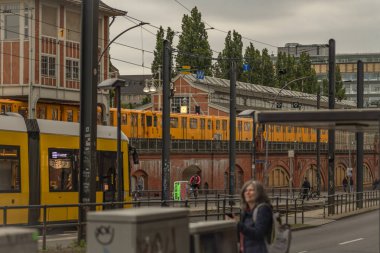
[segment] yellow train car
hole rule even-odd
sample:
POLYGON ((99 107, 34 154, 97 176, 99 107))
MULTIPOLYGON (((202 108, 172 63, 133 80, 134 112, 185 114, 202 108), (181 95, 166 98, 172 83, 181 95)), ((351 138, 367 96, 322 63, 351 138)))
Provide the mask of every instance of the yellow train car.
MULTIPOLYGON (((0 116, 0 206, 71 204, 77 204, 79 200, 78 190, 79 184, 79 124, 75 123, 45 120, 25 120, 21 117, 5 116, 0 116)), ((99 203, 111 201, 108 196, 113 196, 117 187, 115 179, 116 171, 116 143, 117 133, 116 128, 108 126, 98 126, 97 139, 97 164, 98 169, 96 177, 96 201, 99 203)), ((26 223, 30 224, 42 221, 42 212, 38 209, 19 209, 15 210, 9 209, 6 215, 7 224, 26 223)), ((78 216, 78 208, 72 208, 64 207, 60 208, 48 209, 47 216, 47 221, 59 221, 76 220, 78 216)), ((122 133, 123 175, 123 192, 129 192, 129 177, 128 138, 122 133)), ((124 201, 130 200, 129 194, 124 194, 124 201)))

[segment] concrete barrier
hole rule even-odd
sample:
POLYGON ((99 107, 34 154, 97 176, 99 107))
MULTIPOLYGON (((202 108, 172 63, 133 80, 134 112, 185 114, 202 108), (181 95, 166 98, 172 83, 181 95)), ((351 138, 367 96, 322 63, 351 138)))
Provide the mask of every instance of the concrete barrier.
POLYGON ((221 253, 238 253, 237 240, 237 227, 236 222, 232 221, 210 221, 206 222, 193 223, 189 225, 190 233, 191 237, 190 242, 191 246, 190 253, 216 252, 221 253))
POLYGON ((30 229, 10 227, 6 227, 4 228, 0 228, 0 252, 17 253, 37 253, 38 247, 38 235, 36 230, 30 229))
POLYGON ((134 209, 125 209, 100 212, 89 212, 87 218, 88 223, 87 228, 87 253, 107 253, 105 252, 119 253, 123 252, 134 253, 152 252, 157 253, 189 253, 190 243, 188 209, 180 208, 138 208, 134 209))

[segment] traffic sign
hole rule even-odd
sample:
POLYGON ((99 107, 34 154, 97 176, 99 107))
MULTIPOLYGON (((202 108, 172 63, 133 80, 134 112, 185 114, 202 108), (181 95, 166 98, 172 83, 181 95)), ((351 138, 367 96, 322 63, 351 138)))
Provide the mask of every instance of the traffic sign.
POLYGON ((243 64, 243 71, 246 72, 250 70, 250 65, 248 64, 243 64))
POLYGON ((190 74, 191 66, 182 66, 181 73, 185 75, 188 74, 190 74))
POLYGON ((202 70, 197 70, 196 75, 197 79, 202 80, 204 79, 205 75, 204 71, 202 70))
POLYGON ((255 160, 255 163, 265 163, 265 160, 255 160))

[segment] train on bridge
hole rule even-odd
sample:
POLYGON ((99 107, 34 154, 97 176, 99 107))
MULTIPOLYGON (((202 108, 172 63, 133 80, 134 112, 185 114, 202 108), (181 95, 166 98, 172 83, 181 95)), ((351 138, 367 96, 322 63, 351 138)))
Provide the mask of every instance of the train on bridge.
MULTIPOLYGON (((172 139, 187 140, 229 140, 229 117, 223 116, 212 116, 193 114, 186 114, 172 113, 170 116, 170 130, 172 139)), ((130 138, 137 138, 158 139, 162 138, 162 112, 122 109, 121 114, 121 121, 122 131, 130 138)), ((268 141, 275 142, 316 142, 316 130, 312 128, 304 128, 288 126, 272 125, 256 127, 256 136, 262 137, 265 141, 268 135, 268 141)), ((78 105, 46 103, 37 103, 36 117, 40 119, 44 119, 74 122, 78 122, 80 113, 78 105)), ((245 118, 238 118, 236 122, 236 141, 251 141, 253 136, 253 120, 245 118)), ((0 99, 0 104, 1 112, 16 112, 26 117, 27 115, 28 107, 26 102, 4 99, 0 99)), ((109 124, 115 126, 117 122, 117 117, 116 108, 111 108, 109 116, 110 120, 109 124)), ((327 142, 327 130, 321 130, 321 142, 327 142)), ((98 124, 102 124, 102 112, 99 106, 98 111, 98 124)))

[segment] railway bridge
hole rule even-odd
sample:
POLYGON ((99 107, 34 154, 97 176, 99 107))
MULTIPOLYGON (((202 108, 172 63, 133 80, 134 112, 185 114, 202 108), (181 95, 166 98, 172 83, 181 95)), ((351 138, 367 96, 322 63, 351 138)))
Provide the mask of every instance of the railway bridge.
MULTIPOLYGON (((202 180, 202 188, 207 184, 209 189, 228 190, 229 166, 229 154, 228 141, 202 140, 172 140, 171 149, 171 168, 170 175, 172 188, 174 181, 189 180, 194 173, 200 173, 202 180)), ((288 187, 291 179, 294 187, 300 187, 303 178, 307 176, 313 186, 317 185, 317 168, 316 143, 290 143, 268 142, 268 182, 270 187, 288 187), (289 157, 289 150, 294 150, 294 157, 289 157)), ((161 161, 162 139, 130 139, 131 146, 136 147, 140 157, 140 163, 131 167, 131 189, 136 189, 138 185, 145 190, 161 190, 161 161)), ((253 177, 252 163, 253 153, 252 142, 244 141, 238 141, 236 145, 236 188, 240 188, 244 182, 253 177)), ((343 178, 348 167, 356 168, 356 151, 341 147, 336 150, 335 181, 337 188, 341 187, 343 178)), ((379 177, 377 170, 378 162, 378 149, 373 145, 365 145, 364 150, 364 187, 371 187, 373 180, 379 177)), ((264 143, 256 143, 256 175, 258 180, 263 180, 266 156, 264 143)), ((327 156, 327 143, 321 143, 321 185, 323 190, 326 184, 328 163, 327 156)), ((356 177, 356 171, 354 168, 353 173, 354 185, 356 177)))

